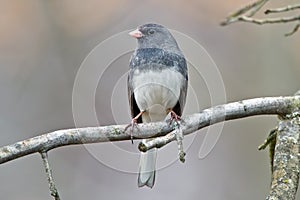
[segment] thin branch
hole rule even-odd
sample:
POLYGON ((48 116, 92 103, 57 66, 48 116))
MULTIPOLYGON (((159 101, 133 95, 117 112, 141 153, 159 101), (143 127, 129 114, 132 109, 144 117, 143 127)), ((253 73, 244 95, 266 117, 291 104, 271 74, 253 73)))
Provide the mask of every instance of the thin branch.
MULTIPOLYGON (((247 22, 261 25, 265 24, 286 23, 294 22, 295 21, 300 21, 300 16, 300 15, 293 16, 280 18, 273 18, 257 19, 252 17, 270 0, 259 0, 238 10, 232 14, 229 15, 225 20, 220 23, 223 26, 228 25, 235 22, 247 22)), ((300 4, 295 4, 297 5, 289 5, 285 7, 265 10, 264 14, 285 12, 293 10, 298 9, 300 8, 300 4)), ((292 35, 299 30, 300 24, 300 22, 298 22, 295 26, 293 30, 288 33, 285 34, 285 36, 290 36, 292 35)))
POLYGON ((177 143, 178 149, 179 160, 183 163, 185 162, 185 157, 186 153, 184 152, 183 145, 183 136, 184 138, 182 128, 181 128, 179 123, 179 127, 174 130, 176 131, 175 134, 176 139, 177 143))
POLYGON ((52 171, 48 160, 48 156, 47 152, 42 152, 40 153, 43 161, 43 163, 47 177, 48 182, 49 186, 49 188, 51 195, 56 200, 60 200, 59 194, 56 188, 52 174, 52 171))
POLYGON ((276 129, 271 130, 268 137, 266 138, 268 139, 265 139, 264 143, 259 146, 258 149, 258 150, 262 150, 266 148, 275 138, 276 140, 277 129, 279 128, 274 128, 276 129))
POLYGON ((261 0, 257 2, 256 1, 256 6, 255 4, 251 10, 250 9, 248 15, 246 16, 250 17, 254 16, 269 0, 261 0))
POLYGON ((247 16, 242 16, 238 18, 238 21, 248 22, 260 25, 266 24, 283 23, 287 23, 297 21, 299 21, 295 26, 293 30, 285 34, 285 36, 290 36, 297 32, 300 26, 300 15, 296 16, 281 18, 261 19, 257 19, 246 17, 247 16))
POLYGON ((274 18, 268 19, 270 18, 264 19, 256 19, 244 16, 242 16, 238 17, 238 21, 239 21, 254 23, 259 25, 266 24, 281 23, 285 23, 292 22, 300 20, 300 15, 298 15, 296 16, 280 18, 274 18))
POLYGON ((238 21, 238 17, 243 15, 244 14, 249 13, 245 16, 250 17, 251 17, 258 12, 263 5, 269 1, 270 0, 258 0, 237 10, 237 11, 231 14, 222 22, 221 21, 221 25, 227 25, 234 22, 238 21))
POLYGON ((274 155, 276 142, 276 138, 278 131, 278 127, 274 128, 276 129, 271 130, 267 138, 264 142, 263 144, 258 147, 258 150, 262 150, 266 148, 268 145, 269 147, 269 153, 270 163, 271 173, 273 173, 273 167, 274 155))
POLYGON ((293 30, 290 32, 285 34, 285 36, 290 36, 294 34, 296 32, 297 32, 300 27, 300 20, 295 26, 293 30))
POLYGON ((300 9, 300 4, 297 4, 293 5, 289 5, 285 7, 272 9, 268 9, 264 12, 265 14, 278 13, 291 11, 296 9, 300 9))

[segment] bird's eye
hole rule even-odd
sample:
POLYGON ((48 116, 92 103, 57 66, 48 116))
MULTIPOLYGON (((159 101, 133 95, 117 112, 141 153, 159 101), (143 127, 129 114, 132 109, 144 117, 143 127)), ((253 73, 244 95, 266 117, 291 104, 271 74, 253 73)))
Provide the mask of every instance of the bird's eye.
POLYGON ((154 34, 155 32, 155 31, 151 29, 147 32, 150 34, 154 34))

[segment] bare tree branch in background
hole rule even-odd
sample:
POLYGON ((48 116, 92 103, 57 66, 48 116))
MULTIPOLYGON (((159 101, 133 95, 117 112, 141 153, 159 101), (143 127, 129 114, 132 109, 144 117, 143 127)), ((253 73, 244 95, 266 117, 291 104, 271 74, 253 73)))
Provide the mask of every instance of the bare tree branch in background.
POLYGON ((273 13, 277 13, 290 11, 298 9, 300 9, 300 4, 297 4, 293 5, 289 5, 285 7, 281 8, 271 9, 267 9, 265 12, 265 14, 273 13))
MULTIPOLYGON (((289 188, 293 191, 297 191, 299 174, 299 147, 300 143, 299 138, 300 123, 299 119, 300 95, 285 97, 272 97, 258 98, 240 101, 217 106, 203 110, 202 112, 187 116, 183 118, 178 132, 178 126, 173 126, 166 122, 159 122, 143 124, 138 124, 139 128, 133 130, 133 135, 134 139, 152 137, 156 138, 146 143, 140 143, 139 148, 143 152, 155 147, 159 148, 177 139, 179 150, 180 160, 184 161, 184 154, 181 141, 184 135, 190 134, 205 127, 224 121, 242 118, 257 115, 263 115, 278 114, 286 123, 279 123, 277 139, 278 143, 275 150, 274 168, 272 190, 279 183, 274 180, 279 180, 285 184, 289 184, 289 188), (279 173, 278 170, 289 168, 289 163, 292 163, 293 170, 285 170, 284 173, 279 173), (291 156, 290 151, 296 154, 296 158, 291 156), (294 141, 291 146, 286 146, 290 141, 294 141), (281 155, 285 156, 284 163, 281 155), (284 153, 287 148, 289 154, 284 153), (294 177, 287 180, 286 177, 294 177)), ((40 153, 42 157, 48 180, 51 194, 55 200, 60 199, 52 177, 51 169, 49 164, 47 152, 55 148, 68 145, 93 143, 108 142, 131 140, 131 136, 125 130, 128 125, 112 125, 110 126, 94 127, 80 128, 61 130, 45 134, 9 145, 0 148, 0 164, 34 153, 40 153)))
MULTIPOLYGON (((289 36, 295 34, 293 33, 297 32, 300 26, 300 15, 291 16, 279 18, 269 18, 259 19, 253 18, 254 15, 259 11, 260 11, 265 4, 271 0, 259 0, 255 2, 245 6, 235 12, 231 14, 220 24, 224 26, 239 21, 252 23, 260 25, 267 24, 282 23, 286 23, 297 22, 292 31, 289 32, 285 34, 285 36, 289 36)), ((285 7, 268 9, 264 11, 264 14, 279 13, 287 12, 293 10, 300 9, 300 4, 296 4, 294 5, 288 5, 285 7)))

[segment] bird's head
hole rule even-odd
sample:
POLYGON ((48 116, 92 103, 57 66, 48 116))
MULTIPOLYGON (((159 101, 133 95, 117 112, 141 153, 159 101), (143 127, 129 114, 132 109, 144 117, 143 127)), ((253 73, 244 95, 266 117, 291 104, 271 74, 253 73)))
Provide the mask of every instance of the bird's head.
POLYGON ((176 53, 180 52, 176 41, 168 29, 159 24, 149 23, 150 24, 145 24, 140 26, 135 30, 129 33, 132 37, 136 38, 138 42, 138 48, 158 48, 163 49, 167 51, 176 51, 176 53))

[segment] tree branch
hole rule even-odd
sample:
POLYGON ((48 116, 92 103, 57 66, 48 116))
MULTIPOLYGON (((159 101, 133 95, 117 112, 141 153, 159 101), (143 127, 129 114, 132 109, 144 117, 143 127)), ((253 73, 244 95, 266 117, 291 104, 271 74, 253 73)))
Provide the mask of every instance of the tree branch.
POLYGON ((267 9, 265 12, 265 14, 276 13, 291 11, 296 9, 300 9, 300 4, 295 4, 297 5, 289 5, 285 7, 272 9, 267 9))
POLYGON ((244 16, 242 16, 238 17, 238 20, 241 21, 253 23, 260 25, 266 24, 281 23, 286 23, 300 20, 300 15, 295 16, 282 18, 263 19, 256 19, 244 16))
POLYGON ((292 31, 289 32, 285 34, 285 36, 289 36, 295 34, 293 33, 297 32, 300 26, 300 20, 295 26, 292 31))
MULTIPOLYGON (((300 105, 300 96, 296 96, 292 97, 270 97, 250 99, 232 103, 221 105, 207 109, 203 110, 202 112, 185 117, 183 122, 181 126, 184 135, 186 135, 195 132, 195 131, 213 124, 227 120, 231 120, 241 118, 257 115, 276 114, 280 115, 284 115, 291 112, 291 109, 296 107, 300 105)), ((161 137, 157 137, 151 141, 145 142, 141 142, 139 146, 140 151, 146 151, 153 148, 159 148, 163 146, 176 139, 176 129, 170 133, 166 135, 161 137)))
MULTIPOLYGON (((235 12, 231 14, 222 22, 221 23, 222 26, 228 25, 232 23, 240 21, 241 22, 245 22, 252 23, 260 25, 267 24, 284 23, 288 23, 298 21, 293 30, 288 33, 285 34, 285 36, 289 36, 295 33, 299 29, 300 23, 300 15, 286 17, 280 18, 273 18, 257 19, 252 17, 270 0, 259 0, 255 2, 245 6, 235 12)), ((264 11, 264 14, 277 13, 285 12, 293 10, 298 9, 300 8, 300 4, 296 4, 294 5, 289 5, 285 7, 272 9, 268 9, 264 11)))
POLYGON ((49 186, 49 188, 51 195, 56 200, 60 200, 60 197, 55 185, 54 180, 52 175, 52 171, 48 160, 48 156, 47 152, 42 152, 40 153, 43 161, 43 163, 47 177, 49 186))
POLYGON ((257 13, 263 5, 269 1, 270 0, 259 0, 254 2, 239 9, 233 13, 228 16, 225 20, 226 21, 221 22, 221 25, 225 25, 224 26, 234 22, 238 21, 238 17, 244 15, 248 17, 251 17, 257 13))
MULTIPOLYGON (((240 101, 217 106, 203 110, 202 112, 187 116, 182 119, 179 126, 171 126, 166 122, 161 122, 142 124, 138 124, 139 128, 133 130, 133 139, 156 137, 148 142, 139 144, 139 149, 143 152, 155 147, 159 148, 172 141, 177 139, 179 152, 179 158, 183 163, 185 153, 183 152, 182 141, 183 136, 205 127, 219 122, 257 115, 276 114, 285 118, 290 117, 291 121, 287 121, 288 125, 296 123, 299 127, 288 129, 281 129, 283 137, 280 133, 277 139, 283 141, 283 145, 277 144, 276 149, 274 163, 274 169, 272 187, 274 193, 270 193, 270 199, 278 193, 286 188, 291 189, 290 196, 294 195, 298 185, 299 173, 299 133, 300 127, 299 112, 295 112, 300 106, 300 91, 296 96, 284 97, 272 97, 258 98, 240 101), (277 152, 284 148, 286 144, 290 144, 288 151, 282 155, 277 152), (291 139, 288 134, 295 136, 298 133, 297 139, 292 141, 295 143, 288 143, 291 139), (288 161, 287 166, 280 162, 284 159, 288 161), (296 175, 291 174, 289 170, 296 171, 296 175), (290 173, 286 176, 280 176, 285 173, 290 173), (297 121, 293 121, 297 113, 297 121), (294 159, 287 160, 292 156, 294 159), (280 161, 278 165, 275 161, 280 161)), ((60 130, 45 134, 9 145, 0 148, 0 164, 37 152, 41 154, 48 179, 50 191, 55 200, 59 200, 60 198, 56 189, 48 159, 47 152, 52 149, 68 145, 114 141, 131 140, 131 134, 125 132, 127 125, 110 125, 112 126, 94 127, 80 128, 60 130)), ((284 125, 280 124, 279 128, 284 125)))
MULTIPOLYGON (((124 132, 127 125, 110 125, 112 126, 95 127, 77 128, 71 129, 59 130, 41 135, 6 146, 0 147, 0 164, 34 153, 42 152, 46 152, 52 149, 57 148, 62 146, 71 145, 93 143, 107 142, 112 141, 117 141, 130 140, 131 138, 129 133, 124 132)), ((173 129, 165 122, 156 122, 158 123, 139 124, 139 130, 143 130, 141 135, 135 128, 133 131, 134 139, 138 139, 144 137, 150 137, 164 135, 173 129)))
MULTIPOLYGON (((41 152, 46 152, 52 149, 62 146, 80 144, 130 140, 130 134, 124 131, 127 125, 110 125, 112 126, 93 127, 69 129, 56 131, 38 136, 6 146, 0 148, 0 164, 34 153, 41 152)), ((275 114, 284 115, 290 113, 293 108, 300 105, 300 96, 293 96, 289 97, 269 97, 252 99, 216 106, 202 111, 202 112, 184 117, 181 126, 184 135, 188 134, 205 127, 225 120, 229 120, 256 115, 275 114)), ((140 148, 140 150, 145 151, 154 147, 161 147, 164 142, 168 143, 176 139, 176 136, 173 136, 174 127, 170 127, 167 122, 154 122, 156 123, 139 124, 139 130, 135 129, 133 131, 134 139, 153 137, 159 137, 153 140, 153 145, 148 146, 144 144, 145 148, 140 148)))
POLYGON ((279 123, 277 130, 277 134, 275 150, 273 162, 272 182, 269 196, 266 198, 267 200, 282 199, 287 199, 292 200, 296 198, 296 194, 299 182, 300 156, 300 116, 299 109, 296 109, 291 115, 286 118, 282 119, 279 123))

